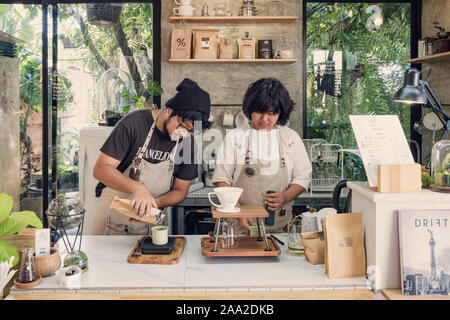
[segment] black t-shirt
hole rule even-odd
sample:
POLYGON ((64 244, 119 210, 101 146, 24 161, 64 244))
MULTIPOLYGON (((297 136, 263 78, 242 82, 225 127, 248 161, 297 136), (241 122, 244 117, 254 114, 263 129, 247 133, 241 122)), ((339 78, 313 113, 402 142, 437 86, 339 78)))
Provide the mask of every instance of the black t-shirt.
MULTIPOLYGON (((101 148, 100 151, 117 160, 121 161, 117 169, 122 173, 128 168, 139 151, 144 144, 150 129, 154 121, 151 110, 138 110, 127 115, 118 122, 110 135, 101 148)), ((174 160, 175 164, 174 169, 174 177, 184 180, 191 180, 197 178, 197 166, 194 161, 196 153, 194 138, 190 137, 181 140, 178 145, 174 160), (183 150, 191 150, 191 157, 184 159, 183 154, 183 150)), ((163 161, 168 160, 176 142, 171 140, 169 134, 160 131, 156 126, 147 149, 144 153, 143 159, 155 164, 163 161)), ((96 197, 100 196, 102 191, 106 186, 100 182, 95 189, 96 197)))

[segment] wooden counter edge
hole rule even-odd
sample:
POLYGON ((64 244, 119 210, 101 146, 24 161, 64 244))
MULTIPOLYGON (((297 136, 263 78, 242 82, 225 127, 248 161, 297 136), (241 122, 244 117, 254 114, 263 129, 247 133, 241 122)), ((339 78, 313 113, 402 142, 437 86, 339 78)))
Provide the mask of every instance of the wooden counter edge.
POLYGON ((52 293, 19 293, 15 292, 10 294, 6 299, 13 300, 250 300, 347 300, 377 300, 376 295, 369 289, 351 289, 347 290, 316 290, 294 291, 262 291, 240 292, 167 292, 163 293, 151 292, 88 292, 66 293, 62 292, 52 293))
POLYGON ((393 290, 383 289, 385 290, 381 290, 383 296, 388 300, 450 300, 450 296, 446 295, 403 295, 401 290, 397 289, 393 290))

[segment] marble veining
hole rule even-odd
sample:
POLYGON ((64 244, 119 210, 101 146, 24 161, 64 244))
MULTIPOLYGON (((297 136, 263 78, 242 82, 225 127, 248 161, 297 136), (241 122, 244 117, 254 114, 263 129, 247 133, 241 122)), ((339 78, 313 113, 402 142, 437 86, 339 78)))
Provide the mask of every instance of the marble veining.
MULTIPOLYGON (((151 292, 228 291, 271 291, 275 290, 290 291, 301 289, 309 290, 320 288, 370 288, 368 280, 364 278, 340 279, 329 279, 324 272, 324 265, 312 265, 302 257, 296 257, 288 255, 286 246, 282 246, 282 254, 277 257, 237 257, 219 258, 205 257, 201 255, 200 244, 201 235, 189 235, 180 262, 175 265, 154 265, 130 264, 125 260, 140 236, 83 236, 82 250, 87 254, 89 268, 88 272, 82 274, 80 287, 75 289, 67 289, 57 283, 55 276, 43 278, 40 284, 30 290, 23 290, 13 287, 10 293, 27 292, 52 292, 64 290, 68 292, 131 292, 151 292)), ((287 242, 287 235, 280 235, 281 240, 287 242)), ((65 246, 60 246, 61 253, 65 246)))

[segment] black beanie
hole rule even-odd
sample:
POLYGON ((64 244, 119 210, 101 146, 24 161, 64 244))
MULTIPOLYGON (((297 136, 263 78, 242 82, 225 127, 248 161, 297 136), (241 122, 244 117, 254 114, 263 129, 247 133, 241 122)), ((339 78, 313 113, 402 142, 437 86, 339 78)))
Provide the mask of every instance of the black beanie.
POLYGON ((209 118, 210 112, 210 96, 207 92, 200 88, 196 82, 190 79, 186 78, 176 87, 177 92, 174 97, 168 100, 165 105, 170 108, 177 111, 182 110, 198 111, 206 114, 206 118, 209 118))

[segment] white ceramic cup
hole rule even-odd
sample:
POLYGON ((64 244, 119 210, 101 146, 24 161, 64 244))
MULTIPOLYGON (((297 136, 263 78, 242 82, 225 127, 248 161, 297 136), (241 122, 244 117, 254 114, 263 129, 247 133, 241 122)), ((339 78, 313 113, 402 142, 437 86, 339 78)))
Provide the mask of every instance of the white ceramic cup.
POLYGON ((225 127, 229 127, 233 126, 234 122, 234 117, 232 113, 228 112, 226 112, 223 116, 223 126, 225 127))
POLYGON ((223 211, 232 211, 236 209, 236 205, 243 191, 243 188, 233 187, 220 187, 218 188, 214 188, 213 191, 208 193, 208 198, 211 203, 212 204, 217 207, 223 211), (220 205, 215 203, 211 200, 211 195, 216 195, 220 202, 220 205))
POLYGON ((184 16, 193 16, 193 11, 194 13, 195 8, 191 6, 182 6, 184 5, 180 6, 175 8, 173 8, 173 12, 175 15, 184 16))
POLYGON ((294 53, 292 49, 289 49, 285 50, 280 50, 279 55, 281 59, 292 59, 294 55, 294 53))
POLYGON ((153 244, 158 245, 163 245, 168 243, 168 227, 166 226, 155 226, 151 228, 152 236, 152 240, 153 244))
POLYGON ((178 1, 176 0, 174 1, 176 5, 183 6, 189 6, 191 5, 191 1, 193 0, 180 0, 178 1))

